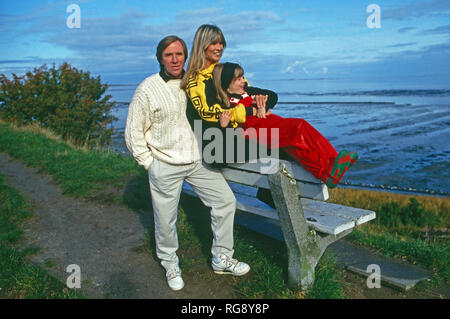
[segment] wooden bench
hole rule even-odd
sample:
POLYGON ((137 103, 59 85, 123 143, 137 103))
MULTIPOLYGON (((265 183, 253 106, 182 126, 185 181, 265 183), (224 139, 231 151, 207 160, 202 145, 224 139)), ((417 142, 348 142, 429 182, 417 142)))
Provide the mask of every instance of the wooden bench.
MULTIPOLYGON (((222 171, 227 181, 254 187, 270 189, 275 205, 275 209, 258 200, 250 191, 234 191, 237 202, 237 213, 257 216, 261 219, 268 219, 274 227, 281 227, 282 233, 288 249, 288 286, 292 288, 306 290, 313 286, 315 267, 328 245, 345 236, 351 232, 355 226, 365 223, 375 218, 376 212, 324 202, 329 198, 327 186, 296 163, 284 160, 273 160, 269 161, 262 159, 253 163, 235 164, 228 165, 222 171)), ((186 183, 182 191, 193 196, 197 196, 186 183)), ((267 233, 264 229, 259 232, 267 233)))

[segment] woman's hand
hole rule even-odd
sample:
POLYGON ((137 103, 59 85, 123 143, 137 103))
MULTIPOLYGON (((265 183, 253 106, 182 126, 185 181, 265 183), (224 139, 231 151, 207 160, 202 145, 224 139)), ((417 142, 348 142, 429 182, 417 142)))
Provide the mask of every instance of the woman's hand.
POLYGON ((261 95, 255 95, 255 99, 256 103, 258 109, 261 108, 265 109, 266 107, 266 103, 268 99, 268 95, 263 95, 259 94, 261 95))
POLYGON ((227 127, 230 121, 231 117, 231 113, 227 111, 223 111, 219 116, 219 120, 220 126, 224 128, 227 127))

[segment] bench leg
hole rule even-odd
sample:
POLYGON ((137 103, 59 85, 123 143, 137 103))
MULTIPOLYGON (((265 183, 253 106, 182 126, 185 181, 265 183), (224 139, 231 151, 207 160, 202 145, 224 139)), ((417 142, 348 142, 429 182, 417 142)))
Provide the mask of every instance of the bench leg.
POLYGON ((286 244, 288 249, 288 286, 293 289, 300 289, 304 291, 313 287, 315 268, 328 245, 348 234, 351 230, 335 236, 328 235, 324 236, 318 235, 314 230, 310 230, 305 220, 303 211, 296 182, 288 173, 284 164, 280 164, 280 169, 277 173, 269 175, 268 179, 271 191, 279 217, 281 226, 286 244))

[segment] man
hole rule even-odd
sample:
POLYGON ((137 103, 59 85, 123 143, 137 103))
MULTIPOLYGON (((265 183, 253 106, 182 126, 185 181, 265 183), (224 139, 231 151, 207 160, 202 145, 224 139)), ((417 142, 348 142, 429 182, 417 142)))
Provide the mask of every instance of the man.
POLYGON ((127 147, 138 163, 148 170, 150 190, 154 214, 156 249, 157 255, 165 269, 169 287, 174 290, 181 290, 184 286, 177 254, 178 244, 176 225, 179 200, 184 179, 189 183, 205 205, 211 208, 211 226, 213 231, 212 256, 212 267, 215 272, 221 274, 245 275, 250 269, 248 265, 233 259, 233 227, 236 202, 234 195, 220 172, 204 166, 195 136, 186 117, 186 93, 179 88, 184 72, 183 68, 188 55, 185 41, 175 36, 168 36, 159 42, 156 55, 160 65, 160 72, 152 75, 144 80, 136 90, 129 107, 125 132, 125 139, 127 147))

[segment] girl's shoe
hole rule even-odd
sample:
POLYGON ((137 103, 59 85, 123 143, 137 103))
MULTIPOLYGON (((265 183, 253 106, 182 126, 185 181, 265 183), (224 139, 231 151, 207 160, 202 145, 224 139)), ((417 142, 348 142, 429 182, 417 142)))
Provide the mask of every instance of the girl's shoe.
POLYGON ((343 150, 337 156, 329 177, 326 182, 327 188, 335 188, 339 183, 347 170, 356 162, 358 158, 358 154, 355 152, 348 152, 347 150, 343 150))

